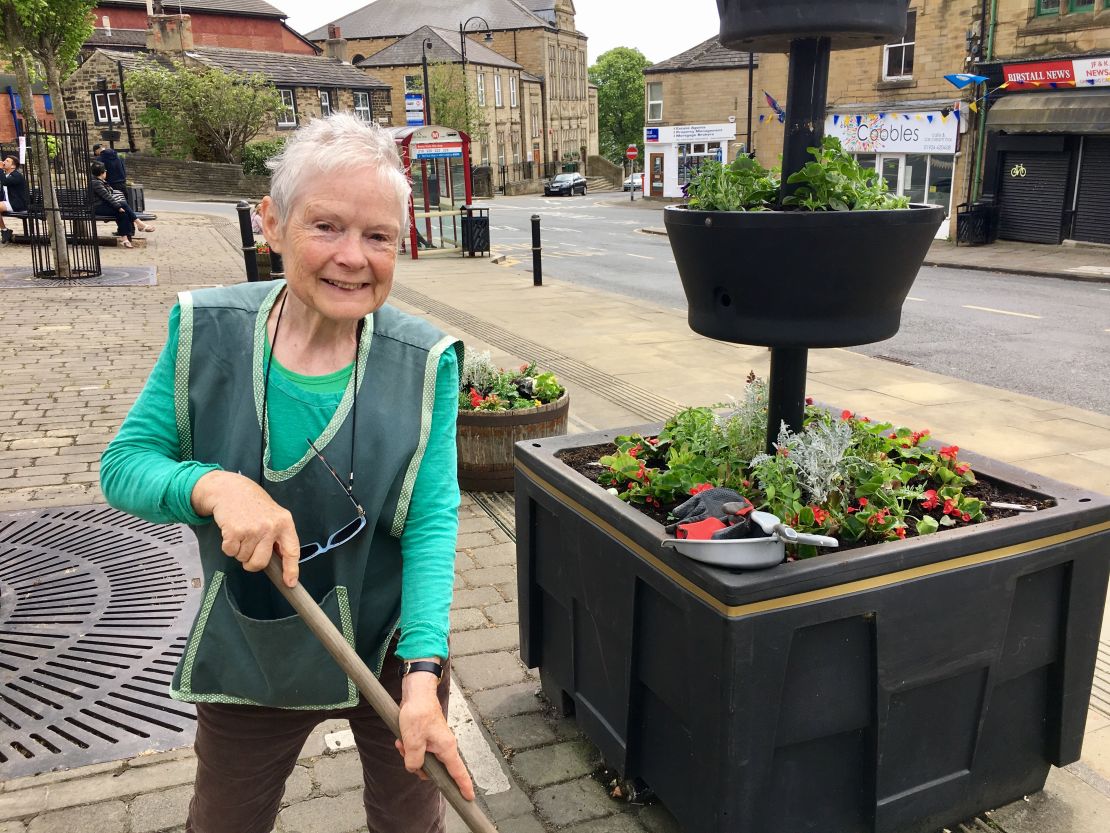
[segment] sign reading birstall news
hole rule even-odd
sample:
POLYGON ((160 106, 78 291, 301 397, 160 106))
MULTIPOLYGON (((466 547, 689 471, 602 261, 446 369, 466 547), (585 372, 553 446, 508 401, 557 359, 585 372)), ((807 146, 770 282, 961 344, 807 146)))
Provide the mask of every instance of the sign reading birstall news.
POLYGON ((959 121, 953 113, 945 114, 940 111, 905 113, 835 114, 828 116, 825 123, 825 135, 838 137, 846 151, 853 153, 918 153, 951 154, 956 152, 959 121))
POLYGON ((1005 83, 1010 91, 1024 91, 1069 88, 1084 88, 1110 85, 1110 56, 1097 56, 1097 57, 1004 65, 1003 70, 1005 83))

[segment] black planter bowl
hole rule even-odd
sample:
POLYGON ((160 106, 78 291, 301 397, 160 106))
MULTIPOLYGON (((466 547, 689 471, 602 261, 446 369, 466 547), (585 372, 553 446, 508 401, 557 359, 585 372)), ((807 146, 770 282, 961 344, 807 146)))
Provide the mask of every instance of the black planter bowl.
POLYGON ((609 765, 627 779, 642 778, 688 833, 930 833, 1043 788, 1049 770, 1080 759, 1110 565, 1110 499, 961 451, 979 474, 1056 501, 1050 508, 934 534, 831 554, 753 572, 735 572, 698 563, 662 546, 664 529, 557 459, 560 450, 609 442, 619 434, 658 432, 659 425, 524 442, 516 445, 516 525, 521 657, 529 667, 539 667, 544 692, 575 719, 609 765))
POLYGON ((727 48, 742 51, 767 52, 787 52, 793 39, 829 37, 833 49, 859 48, 879 45, 896 41, 906 31, 908 0, 773 0, 717 0, 721 24, 719 41, 727 48))
POLYGON ((740 212, 698 211, 679 205, 664 209, 664 220, 689 307, 689 325, 696 333, 722 341, 774 347, 844 347, 876 342, 892 337, 899 329, 902 305, 944 217, 943 207, 919 204, 906 209, 874 211, 780 211, 740 212))

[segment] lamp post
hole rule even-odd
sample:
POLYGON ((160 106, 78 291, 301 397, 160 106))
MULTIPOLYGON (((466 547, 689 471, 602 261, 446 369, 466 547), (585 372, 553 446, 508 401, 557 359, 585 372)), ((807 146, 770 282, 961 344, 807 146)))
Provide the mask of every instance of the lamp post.
POLYGON ((470 132, 468 107, 468 94, 466 76, 466 33, 471 22, 479 20, 485 31, 484 43, 493 43, 493 35, 488 23, 483 17, 475 15, 469 18, 459 26, 460 42, 460 48, 462 63, 464 100, 464 125, 468 133, 470 132))
POLYGON ((427 49, 431 49, 434 45, 431 38, 425 38, 422 43, 423 96, 425 126, 431 125, 430 87, 429 82, 427 54, 427 49))

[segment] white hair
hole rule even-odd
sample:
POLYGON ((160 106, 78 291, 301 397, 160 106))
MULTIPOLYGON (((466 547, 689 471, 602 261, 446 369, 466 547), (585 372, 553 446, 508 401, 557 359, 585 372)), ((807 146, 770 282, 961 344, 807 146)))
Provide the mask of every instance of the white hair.
POLYGON ((402 238, 407 232, 411 186, 406 176, 394 139, 378 125, 363 121, 348 113, 335 113, 325 118, 314 119, 293 133, 279 153, 266 162, 272 173, 270 195, 280 222, 284 225, 300 189, 319 174, 329 174, 339 170, 373 169, 395 193, 401 207, 400 228, 402 238))

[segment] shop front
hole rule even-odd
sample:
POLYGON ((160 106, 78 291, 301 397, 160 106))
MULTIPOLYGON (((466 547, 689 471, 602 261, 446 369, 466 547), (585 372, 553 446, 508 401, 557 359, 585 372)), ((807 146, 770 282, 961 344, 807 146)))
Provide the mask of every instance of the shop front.
POLYGON ((885 181, 891 192, 909 197, 912 203, 925 203, 943 206, 947 218, 938 231, 937 238, 947 238, 949 233, 949 218, 952 212, 956 162, 960 134, 965 129, 957 111, 946 108, 935 110, 890 110, 834 112, 826 116, 825 134, 839 139, 845 150, 854 155, 863 166, 874 168, 885 181))
POLYGON ((645 154, 645 196, 678 198, 683 196, 683 189, 705 160, 728 161, 734 158, 738 148, 733 148, 736 136, 736 123, 684 125, 649 127, 644 130, 645 154))
POLYGON ((998 215, 998 238, 1059 245, 1064 239, 1110 245, 1110 132, 1110 55, 1002 65, 1001 69, 1003 87, 987 114, 987 140, 983 180, 983 200, 995 203, 998 215))

